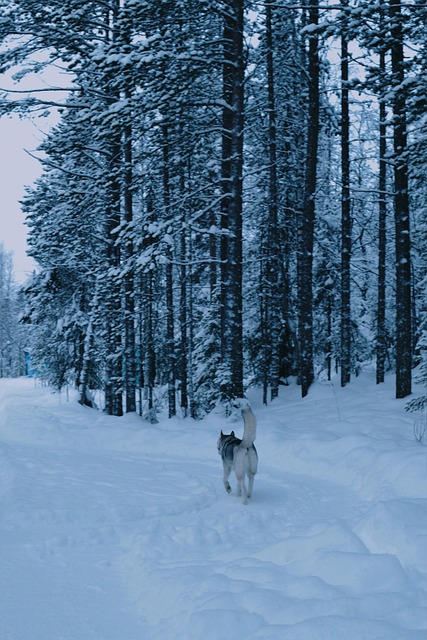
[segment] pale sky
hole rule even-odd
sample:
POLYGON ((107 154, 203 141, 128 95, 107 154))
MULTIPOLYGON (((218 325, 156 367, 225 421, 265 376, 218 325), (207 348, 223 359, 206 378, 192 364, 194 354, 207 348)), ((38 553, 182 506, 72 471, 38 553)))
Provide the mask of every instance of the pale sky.
POLYGON ((15 278, 21 284, 35 267, 35 262, 26 255, 26 248, 27 228, 24 224, 24 216, 21 211, 19 201, 24 195, 24 186, 29 185, 41 174, 41 164, 26 153, 23 149, 34 150, 41 139, 41 135, 34 124, 27 120, 21 120, 14 115, 12 118, 4 117, 0 119, 0 240, 7 251, 13 251, 14 256, 15 278))
MULTIPOLYGON (((25 150, 32 152, 36 150, 44 137, 43 132, 47 132, 58 121, 58 116, 52 113, 48 118, 42 117, 32 119, 21 119, 16 115, 0 117, 0 240, 7 251, 13 251, 16 281, 23 283, 36 266, 35 262, 26 255, 26 247, 27 230, 19 202, 25 194, 24 186, 30 186, 41 173, 42 169, 40 162, 28 155, 25 150)), ((70 78, 59 69, 51 69, 39 75, 29 74, 18 84, 14 82, 11 72, 2 74, 1 87, 8 88, 30 89, 43 87, 47 89, 51 86, 62 86, 70 78)), ((42 98, 49 98, 48 91, 42 98)), ((54 94, 54 98, 58 100, 58 94, 54 94)))

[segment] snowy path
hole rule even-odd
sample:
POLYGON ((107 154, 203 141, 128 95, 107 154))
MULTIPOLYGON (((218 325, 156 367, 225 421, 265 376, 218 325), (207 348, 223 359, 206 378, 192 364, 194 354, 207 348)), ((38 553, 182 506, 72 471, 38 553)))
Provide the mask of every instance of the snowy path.
MULTIPOLYGON (((0 639, 9 640, 233 640, 237 638, 282 640, 425 640, 427 627, 427 515, 426 448, 412 440, 411 417, 403 412, 403 404, 392 400, 391 388, 377 389, 368 378, 343 391, 317 384, 307 401, 300 401, 297 389, 287 388, 285 398, 264 409, 253 400, 258 419, 259 470, 252 499, 247 507, 223 491, 220 464, 214 443, 224 420, 214 414, 201 423, 176 419, 151 426, 130 415, 118 420, 61 400, 28 380, 0 380, 0 639)), ((240 422, 224 429, 241 431, 240 422)))

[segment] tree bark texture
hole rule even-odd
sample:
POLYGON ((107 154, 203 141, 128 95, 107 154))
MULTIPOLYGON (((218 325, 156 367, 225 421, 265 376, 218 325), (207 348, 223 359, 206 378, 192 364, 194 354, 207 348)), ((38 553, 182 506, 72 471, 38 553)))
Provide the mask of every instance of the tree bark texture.
MULTIPOLYGON (((136 366, 135 343, 135 325, 134 320, 135 314, 134 291, 134 275, 132 261, 134 253, 133 241, 130 237, 126 237, 124 245, 124 257, 127 263, 124 284, 125 330, 125 347, 124 351, 125 361, 125 384, 126 412, 136 412, 136 366)), ((129 122, 124 130, 124 216, 126 225, 131 225, 133 220, 132 158, 132 127, 129 122)))
POLYGON ((267 260, 266 274, 267 280, 266 314, 269 321, 270 365, 269 377, 272 400, 278 396, 280 375, 281 302, 281 295, 280 276, 281 272, 280 263, 278 214, 277 148, 276 119, 274 72, 273 43, 273 26, 271 1, 266 6, 266 38, 267 50, 266 54, 268 94, 268 110, 269 126, 268 135, 269 157, 269 182, 267 260))
MULTIPOLYGON (((384 99, 380 99, 379 110, 379 178, 378 182, 379 188, 378 217, 378 284, 377 317, 376 360, 376 380, 377 384, 384 382, 386 351, 386 327, 385 323, 386 307, 386 232, 387 210, 386 192, 387 182, 387 163, 386 159, 387 149, 387 144, 386 105, 384 99)), ((380 53, 380 74, 385 75, 385 50, 383 47, 380 53)))
MULTIPOLYGON (((348 81, 349 77, 348 48, 347 36, 344 31, 341 37, 341 179, 342 183, 341 190, 341 383, 342 387, 350 382, 351 372, 351 301, 350 278, 351 243, 351 213, 350 190, 350 138, 349 98, 348 81)), ((343 7, 348 3, 343 2, 343 7)))
POLYGON ((221 316, 221 354, 223 379, 221 393, 224 398, 242 397, 243 393, 243 342, 242 319, 242 190, 243 156, 244 92, 243 25, 243 0, 229 0, 225 3, 223 33, 224 48, 223 77, 223 119, 221 177, 222 198, 221 205, 221 292, 220 296, 221 316))
POLYGON ((105 278, 104 283, 106 302, 106 313, 105 317, 107 342, 106 380, 105 389, 105 412, 110 415, 119 416, 123 415, 123 397, 122 352, 123 344, 121 328, 121 288, 116 279, 116 272, 120 264, 120 249, 116 243, 116 231, 120 224, 121 209, 120 204, 120 181, 119 177, 121 168, 121 149, 120 140, 116 140, 116 144, 110 145, 109 178, 107 189, 109 202, 107 206, 106 226, 107 250, 107 263, 109 270, 105 278))
MULTIPOLYGON (((167 259, 165 270, 166 288, 166 339, 167 365, 168 403, 168 408, 169 418, 176 415, 176 366, 175 343, 174 318, 173 281, 172 247, 169 244, 166 249, 167 259)), ((165 220, 167 220, 170 214, 170 188, 169 165, 169 138, 168 125, 164 123, 162 127, 163 141, 163 195, 165 215, 165 220)))
POLYGON ((409 200, 408 188, 407 145, 406 104, 403 84, 405 77, 403 41, 403 18, 401 10, 400 0, 390 0, 391 40, 391 53, 394 91, 393 106, 394 179, 394 205, 395 227, 396 267, 396 398, 404 398, 411 393, 412 341, 411 277, 410 236, 409 200))
MULTIPOLYGON (((313 351, 313 294, 312 285, 313 263, 313 252, 317 166, 317 158, 319 127, 319 66, 318 37, 315 31, 309 35, 308 62, 308 116, 306 166, 304 192, 303 209, 299 227, 298 269, 299 332, 300 354, 300 378, 302 397, 306 396, 314 378, 313 351)), ((317 0, 309 0, 309 25, 315 28, 318 24, 319 13, 317 0)))

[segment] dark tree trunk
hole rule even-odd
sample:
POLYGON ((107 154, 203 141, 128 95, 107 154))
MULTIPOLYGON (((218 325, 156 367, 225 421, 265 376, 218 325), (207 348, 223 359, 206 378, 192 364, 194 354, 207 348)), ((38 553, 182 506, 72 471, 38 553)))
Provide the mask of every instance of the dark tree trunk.
POLYGON ((223 381, 221 390, 223 398, 241 397, 243 393, 243 342, 242 319, 242 186, 243 152, 244 96, 243 21, 243 0, 226 0, 223 18, 224 22, 223 33, 224 48, 223 79, 223 95, 224 101, 223 118, 221 178, 222 190, 221 213, 221 294, 220 298, 221 310, 221 352, 223 381))
MULTIPOLYGON (((194 350, 194 327, 193 304, 194 295, 193 290, 193 270, 190 262, 190 266, 187 267, 187 299, 188 303, 187 324, 188 358, 187 367, 188 365, 188 397, 190 412, 190 416, 195 420, 197 416, 197 411, 195 399, 194 382, 193 354, 194 350)), ((193 254, 191 230, 188 236, 188 248, 187 253, 190 259, 190 261, 193 254)))
POLYGON ((105 286, 106 312, 105 320, 106 324, 107 348, 105 398, 105 410, 107 414, 117 416, 123 415, 123 401, 122 350, 123 346, 122 342, 121 323, 122 312, 121 303, 121 288, 117 280, 116 274, 120 264, 120 249, 116 242, 116 231, 120 224, 120 181, 119 177, 121 166, 121 146, 118 139, 116 144, 110 146, 109 179, 108 189, 109 205, 107 212, 107 263, 111 273, 106 276, 105 286))
MULTIPOLYGON (((302 397, 306 396, 309 388, 314 379, 313 352, 313 295, 312 286, 314 229, 315 215, 315 200, 317 169, 317 158, 319 127, 319 68, 318 37, 315 31, 309 35, 308 66, 308 119, 306 168, 302 217, 299 227, 298 262, 299 335, 300 351, 300 377, 302 397)), ((309 24, 315 28, 318 24, 319 11, 317 0, 309 0, 309 24)))
MULTIPOLYGON (((168 245, 167 252, 167 261, 165 270, 166 284, 166 341, 167 363, 168 399, 168 413, 170 418, 176 415, 176 391, 175 372, 176 366, 174 320, 173 291, 173 277, 172 248, 168 245)), ((165 123, 162 127, 163 139, 163 193, 165 216, 166 221, 171 214, 170 207, 170 189, 169 166, 169 138, 168 127, 165 123)))
MULTIPOLYGON (((148 418, 153 423, 157 422, 153 399, 153 395, 156 373, 156 363, 154 343, 154 276, 152 268, 147 270, 142 277, 142 299, 141 306, 142 310, 143 336, 143 341, 141 341, 141 348, 144 347, 144 396, 148 403, 148 418)), ((153 220, 153 205, 151 193, 147 195, 147 227, 153 220)), ((148 232, 143 242, 143 248, 147 248, 154 241, 148 232)))
POLYGON ((148 410, 149 420, 153 423, 157 421, 154 409, 153 395, 155 379, 155 358, 153 322, 154 308, 153 275, 152 269, 145 276, 145 296, 144 333, 145 337, 144 380, 144 386, 146 398, 148 402, 148 410))
MULTIPOLYGON (((349 70, 348 55, 348 45, 347 36, 345 32, 346 26, 344 21, 343 28, 344 30, 341 37, 341 178, 342 182, 341 195, 341 387, 350 382, 351 372, 351 303, 350 280, 351 236, 350 177, 350 145, 349 134, 350 126, 349 107, 348 74, 349 70)), ((344 8, 348 3, 342 2, 344 8)))
POLYGON ((411 393, 412 341, 411 277, 409 200, 408 187, 408 171, 406 155, 407 149, 406 104, 403 82, 405 78, 403 40, 403 19, 400 0, 390 0, 391 40, 391 53, 394 90, 393 107, 394 176, 394 203, 395 225, 396 261, 396 398, 404 398, 411 393))
MULTIPOLYGON (((123 371, 122 302, 122 288, 117 276, 121 260, 121 253, 120 246, 117 242, 117 230, 120 226, 121 220, 121 182, 123 167, 121 128, 117 123, 109 133, 107 144, 108 151, 106 196, 107 200, 106 223, 105 235, 107 242, 106 257, 108 271, 104 279, 104 285, 103 296, 106 301, 105 327, 106 341, 106 361, 105 410, 107 414, 117 416, 123 415, 123 371)), ((119 94, 111 94, 111 100, 119 100, 119 94)))
MULTIPOLYGON (((104 293, 106 301, 105 329, 106 339, 106 359, 105 410, 107 414, 117 416, 123 415, 123 398, 122 351, 123 347, 122 330, 122 292, 117 276, 121 258, 120 246, 117 242, 117 231, 121 222, 121 180, 123 167, 122 162, 122 131, 119 123, 114 123, 109 132, 106 145, 108 154, 107 169, 107 205, 106 218, 107 266, 109 270, 104 281, 105 288, 104 293)), ((107 39, 111 37, 111 42, 116 42, 118 37, 118 19, 120 4, 118 0, 114 0, 110 14, 111 34, 107 31, 107 39)), ((112 69, 107 71, 106 78, 106 87, 108 98, 111 103, 117 102, 121 97, 115 85, 115 80, 112 69)))
POLYGON ((278 396, 280 373, 281 297, 280 276, 281 275, 279 247, 278 209, 277 162, 276 119, 274 73, 272 9, 270 1, 266 5, 266 38, 267 50, 266 54, 267 68, 268 102, 269 128, 268 134, 269 154, 269 188, 268 223, 267 274, 267 296, 266 301, 268 306, 267 317, 269 321, 270 363, 270 373, 269 377, 271 392, 271 401, 278 396))
POLYGON ((269 328, 268 308, 267 297, 267 279, 266 274, 268 259, 267 248, 268 240, 261 239, 261 248, 259 294, 260 329, 262 349, 262 357, 260 366, 262 383, 263 388, 262 401, 264 405, 268 405, 268 396, 269 374, 271 354, 271 342, 268 328, 269 328))
MULTIPOLYGON (((133 239, 129 236, 125 238, 124 251, 124 256, 127 263, 126 273, 124 283, 125 329, 125 347, 124 351, 125 361, 125 378, 126 412, 136 412, 136 368, 135 345, 135 315, 134 292, 134 277, 133 266, 130 264, 133 258, 133 239)), ((129 123, 124 130, 124 216, 128 230, 133 220, 132 164, 132 127, 129 123)))
MULTIPOLYGON (((180 403, 184 416, 187 416, 188 408, 188 355, 189 351, 188 346, 188 313, 187 270, 187 251, 185 213, 184 213, 181 220, 180 245, 180 333, 181 337, 180 354, 180 370, 181 392, 181 398, 180 403)), ((184 194, 186 185, 182 184, 181 192, 184 194)))
POLYGON ((94 340, 94 329, 95 319, 97 300, 99 292, 97 283, 90 308, 88 325, 85 333, 81 373, 79 377, 79 395, 78 402, 83 405, 93 408, 97 408, 90 392, 90 384, 93 346, 94 340))
MULTIPOLYGON (((378 289, 377 312, 377 332, 376 355, 376 380, 377 384, 384 382, 386 351, 386 328, 385 323, 386 301, 386 225, 387 213, 386 190, 387 183, 386 176, 387 166, 386 161, 387 143, 386 107, 385 100, 381 97, 379 105, 379 198, 378 208, 379 224, 378 249, 378 289)), ((383 47, 380 53, 380 72, 383 77, 385 73, 385 51, 383 47)))
MULTIPOLYGON (((210 304, 213 305, 214 301, 217 297, 218 291, 217 292, 218 252, 218 248, 217 233, 210 233, 209 238, 209 259, 210 257, 209 267, 210 300, 210 304)), ((217 221, 214 209, 210 210, 210 219, 209 223, 211 228, 217 228, 217 221)))
POLYGON ((332 323, 333 301, 333 297, 332 288, 329 288, 327 295, 327 378, 329 382, 331 380, 332 366, 332 323))

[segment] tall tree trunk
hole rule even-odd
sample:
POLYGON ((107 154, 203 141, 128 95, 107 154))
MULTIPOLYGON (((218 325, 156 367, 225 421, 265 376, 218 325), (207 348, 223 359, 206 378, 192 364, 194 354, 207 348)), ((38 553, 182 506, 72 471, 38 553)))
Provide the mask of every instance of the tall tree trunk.
MULTIPOLYGON (((387 213, 386 190, 387 182, 386 178, 387 166, 386 160, 387 144, 386 102, 382 96, 379 103, 379 198, 378 207, 379 225, 378 248, 378 284, 377 315, 376 361, 376 380, 377 384, 384 382, 386 351, 386 328, 385 323, 386 301, 386 225, 387 213)), ((385 50, 383 47, 380 52, 380 60, 379 64, 381 76, 384 77, 385 73, 385 50)), ((380 32, 382 32, 382 15, 381 13, 380 32)))
POLYGON ((408 182, 407 151, 407 134, 405 89, 403 85, 405 77, 403 41, 403 19, 400 0, 389 0, 391 27, 391 52, 394 92, 393 105, 394 176, 394 204, 395 226, 396 262, 396 398, 404 398, 411 393, 412 338, 411 278, 410 231, 408 182))
POLYGON ((268 134, 269 152, 269 194, 268 217, 267 286, 267 301, 269 308, 267 312, 270 322, 268 334, 271 346, 270 353, 270 374, 271 400, 277 397, 279 390, 280 368, 281 307, 280 274, 281 274, 279 248, 278 207, 277 162, 276 117, 274 76, 273 41, 272 8, 270 0, 266 5, 266 38, 267 50, 266 54, 267 70, 268 102, 269 130, 268 134))
POLYGON ((153 275, 151 268, 144 276, 145 286, 144 296, 145 300, 144 309, 144 336, 145 346, 144 369, 144 385, 145 395, 148 402, 148 412, 149 420, 153 423, 157 422, 154 406, 153 395, 155 380, 155 358, 153 322, 154 308, 153 275))
POLYGON ((143 274, 140 274, 138 278, 138 290, 136 316, 136 330, 135 339, 136 343, 135 347, 136 359, 136 383, 138 398, 138 413, 142 418, 143 412, 143 389, 145 385, 144 369, 145 361, 144 344, 145 346, 144 335, 144 279, 143 274))
MULTIPOLYGON (((125 272, 123 288, 125 321, 125 340, 124 351, 126 412, 136 412, 136 353, 135 320, 135 288, 133 259, 134 255, 133 232, 132 225, 133 219, 133 113, 131 108, 132 96, 134 86, 133 67, 129 65, 123 72, 123 94, 128 104, 129 111, 125 116, 125 121, 123 127, 123 158, 124 162, 123 175, 123 197, 125 232, 123 254, 125 265, 125 272)), ((131 51, 132 29, 132 9, 127 0, 121 0, 121 19, 120 30, 121 48, 124 53, 129 55, 131 51)))
MULTIPOLYGON (((342 26, 343 31, 341 37, 341 178, 342 182, 341 193, 341 386, 343 387, 350 381, 351 373, 351 303, 350 280, 351 237, 350 176, 350 146, 349 133, 350 127, 348 77, 349 68, 348 57, 348 44, 346 32, 346 18, 342 26)), ((343 0, 342 5, 345 10, 349 3, 343 0)))
MULTIPOLYGON (((105 317, 106 329, 106 352, 105 412, 110 415, 119 416, 123 415, 123 396, 122 353, 123 344, 122 335, 122 292, 117 277, 121 256, 116 234, 121 222, 121 186, 122 164, 121 127, 119 123, 114 123, 109 132, 107 142, 108 157, 107 166, 108 173, 106 190, 107 194, 106 228, 107 252, 107 264, 109 271, 104 282, 107 312, 105 317)), ((111 34, 107 32, 107 39, 111 37, 111 42, 116 42, 118 37, 118 18, 120 7, 120 0, 114 0, 110 14, 111 34)), ((108 70, 106 76, 106 86, 108 98, 111 103, 118 102, 120 97, 114 82, 113 72, 108 70)))
POLYGON ((90 390, 91 366, 93 358, 92 352, 93 350, 95 316, 97 312, 98 302, 98 279, 95 286, 95 291, 90 306, 89 319, 84 339, 84 344, 82 366, 79 383, 79 395, 78 402, 83 405, 93 408, 97 407, 91 395, 90 390))
POLYGON ((106 372, 105 395, 105 411, 110 415, 119 416, 123 415, 123 373, 122 369, 123 361, 122 352, 123 348, 122 325, 122 289, 117 277, 121 261, 121 250, 117 240, 117 231, 121 222, 121 176, 123 168, 122 163, 121 130, 117 125, 110 133, 108 143, 108 167, 106 229, 107 248, 106 253, 108 271, 104 279, 104 286, 103 297, 106 301, 105 327, 106 341, 106 372))
MULTIPOLYGON (((188 408, 188 316, 187 314, 188 310, 187 301, 188 303, 187 280, 187 251, 185 213, 185 209, 181 219, 180 244, 180 330, 181 340, 180 359, 181 400, 180 403, 184 416, 187 416, 188 408)), ((184 194, 185 186, 186 185, 182 184, 182 194, 184 194)))
POLYGON ((221 392, 224 398, 241 397, 243 393, 243 340, 242 317, 242 192, 244 101, 243 13, 243 0, 226 0, 224 4, 223 21, 224 60, 223 67, 223 96, 224 100, 223 117, 221 178, 222 189, 221 222, 221 351, 223 379, 221 392))
POLYGON ((328 287, 327 296, 327 359, 327 377, 328 381, 331 381, 332 365, 332 324, 333 302, 333 298, 332 287, 328 287))
POLYGON ((130 264, 132 260, 134 251, 130 229, 133 218, 132 166, 132 125, 129 123, 124 129, 124 215, 127 228, 127 235, 124 246, 124 256, 127 263, 126 273, 124 283, 125 329, 125 347, 124 351, 125 359, 125 382, 126 404, 126 412, 136 412, 136 367, 135 344, 135 328, 134 279, 133 265, 130 264))
MULTIPOLYGON (((299 226, 298 277, 299 323, 300 363, 300 377, 302 397, 306 396, 314 378, 313 351, 313 295, 312 286, 314 229, 315 215, 315 200, 317 169, 317 158, 319 127, 319 68, 318 37, 315 30, 309 34, 308 67, 308 116, 306 168, 302 219, 299 226)), ((319 13, 317 0, 309 0, 309 25, 316 28, 318 24, 319 13)))
MULTIPOLYGON (((193 354, 194 352, 194 326, 193 303, 194 298, 193 289, 193 269, 190 262, 187 271, 187 297, 188 303, 187 326, 188 354, 188 395, 190 411, 190 416, 195 420, 197 416, 197 411, 195 398, 194 379, 193 354)), ((188 250, 187 252, 190 259, 193 254, 191 230, 188 237, 188 250)))
MULTIPOLYGON (((210 296, 210 303, 212 307, 218 295, 217 285, 218 265, 217 267, 218 259, 218 246, 217 233, 212 231, 209 235, 209 274, 210 296)), ((210 217, 209 222, 210 228, 217 229, 217 217, 214 209, 212 208, 210 212, 210 217)))
MULTIPOLYGON (((167 260, 165 269, 166 283, 166 341, 167 363, 168 399, 168 413, 170 418, 176 415, 176 393, 175 370, 176 366, 174 320, 173 291, 173 278, 172 247, 169 245, 167 249, 167 260)), ((170 214, 170 189, 169 166, 169 139, 168 124, 162 125, 163 141, 163 193, 165 216, 166 221, 170 214)))
POLYGON ((121 148, 120 141, 116 139, 116 144, 110 146, 109 179, 109 206, 107 212, 107 263, 110 271, 107 275, 104 284, 104 292, 107 310, 105 318, 107 342, 106 378, 105 391, 105 411, 110 415, 119 416, 123 415, 123 401, 122 397, 123 387, 122 364, 122 337, 121 328, 122 306, 121 286, 117 281, 117 273, 120 263, 120 249, 116 242, 116 231, 120 224, 121 209, 120 204, 120 183, 119 176, 121 168, 121 148))
POLYGON ((264 405, 268 404, 269 373, 271 356, 271 342, 269 332, 268 304, 267 299, 268 295, 267 290, 267 282, 268 246, 268 239, 261 239, 261 246, 260 253, 261 257, 260 262, 259 302, 260 326, 261 342, 262 346, 261 367, 261 374, 263 390, 262 401, 264 405))
MULTIPOLYGON (((143 340, 140 345, 144 347, 143 367, 144 366, 143 376, 144 380, 144 397, 148 403, 148 418, 153 423, 157 422, 155 411, 153 395, 156 375, 156 361, 154 337, 154 328, 155 324, 154 311, 154 301, 155 297, 154 284, 154 269, 148 268, 142 275, 141 281, 142 287, 142 302, 141 300, 143 331, 143 340)), ((142 245, 143 250, 147 250, 154 241, 149 229, 154 220, 153 201, 153 196, 150 189, 146 197, 146 227, 142 245)))

